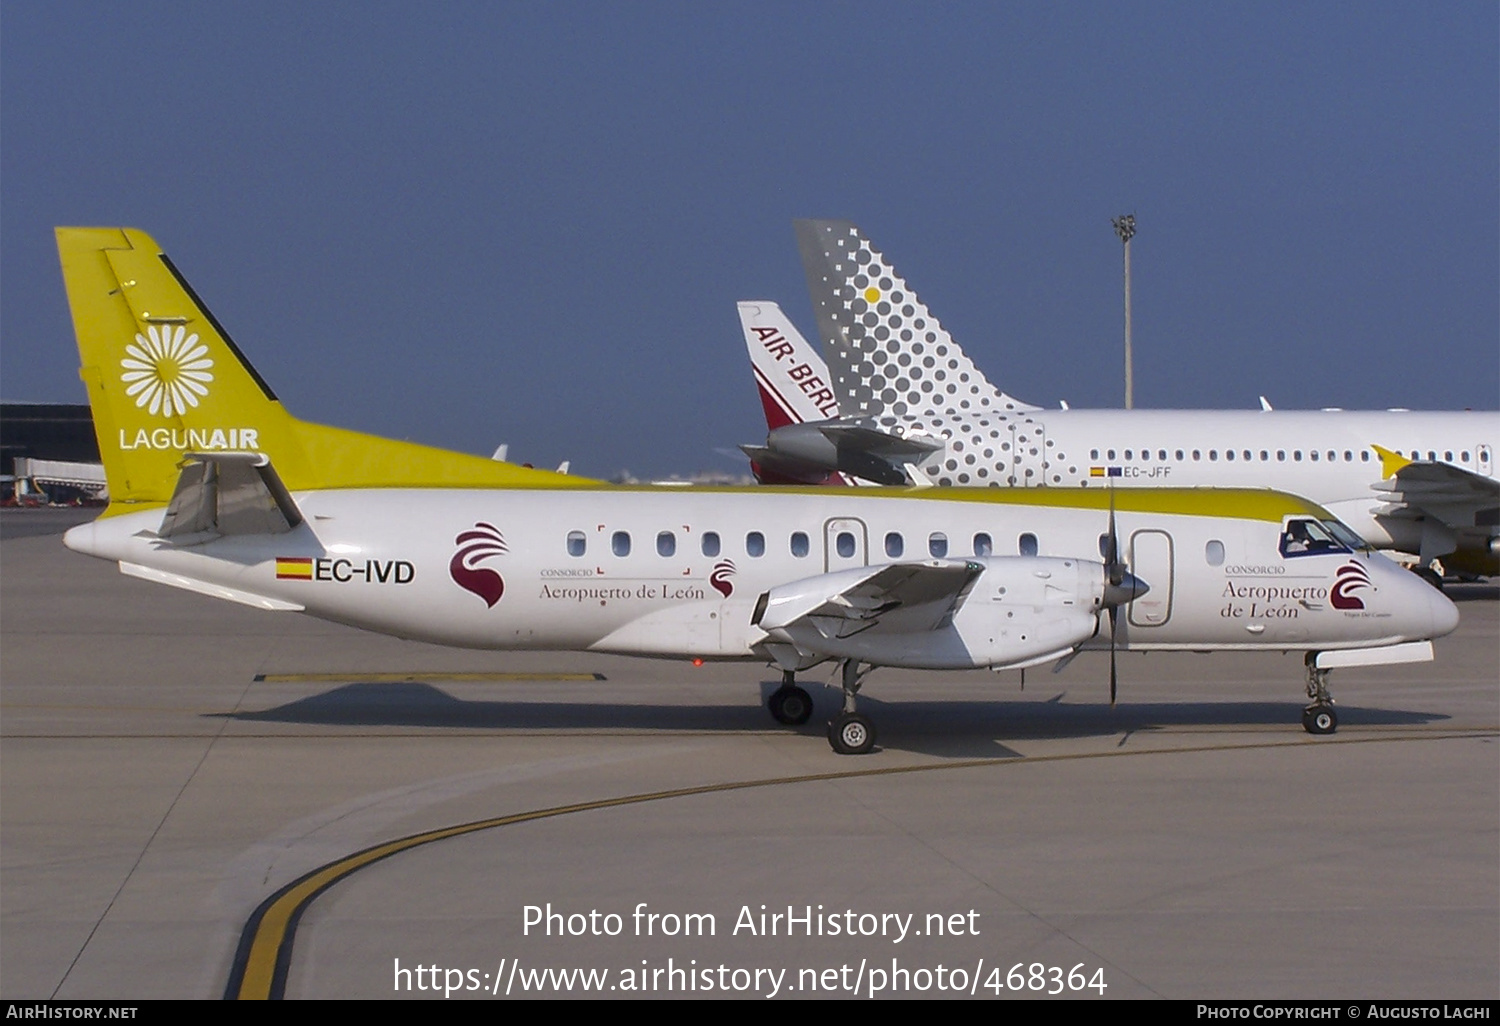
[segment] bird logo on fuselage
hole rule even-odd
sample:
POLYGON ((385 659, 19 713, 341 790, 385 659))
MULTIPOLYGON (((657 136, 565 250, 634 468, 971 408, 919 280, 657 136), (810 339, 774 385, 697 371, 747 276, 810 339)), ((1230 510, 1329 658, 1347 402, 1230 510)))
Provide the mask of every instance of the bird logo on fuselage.
POLYGON ((450 561, 450 575, 457 585, 482 598, 491 609, 499 602, 504 593, 504 580, 496 570, 475 564, 492 556, 505 554, 508 550, 501 532, 492 525, 484 522, 476 522, 475 526, 458 534, 455 541, 459 548, 450 561))

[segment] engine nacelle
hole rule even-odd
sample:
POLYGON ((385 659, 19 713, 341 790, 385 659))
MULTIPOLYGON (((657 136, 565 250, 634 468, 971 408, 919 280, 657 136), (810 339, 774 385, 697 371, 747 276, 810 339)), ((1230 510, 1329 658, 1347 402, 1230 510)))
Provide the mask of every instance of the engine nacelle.
POLYGON ((1061 656, 1093 636, 1106 591, 1106 572, 1103 563, 1079 559, 1004 556, 891 564, 824 575, 780 586, 763 595, 753 621, 765 632, 768 645, 792 645, 802 657, 855 659, 876 665, 931 669, 1023 666, 1061 656))

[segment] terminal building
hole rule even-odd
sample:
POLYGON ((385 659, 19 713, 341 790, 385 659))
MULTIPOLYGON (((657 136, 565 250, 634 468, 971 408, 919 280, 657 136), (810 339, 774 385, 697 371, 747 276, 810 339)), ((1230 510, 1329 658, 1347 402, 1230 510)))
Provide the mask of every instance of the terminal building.
POLYGON ((96 501, 107 498, 105 480, 89 406, 85 404, 29 403, 0 403, 0 498, 7 502, 30 503, 96 501))

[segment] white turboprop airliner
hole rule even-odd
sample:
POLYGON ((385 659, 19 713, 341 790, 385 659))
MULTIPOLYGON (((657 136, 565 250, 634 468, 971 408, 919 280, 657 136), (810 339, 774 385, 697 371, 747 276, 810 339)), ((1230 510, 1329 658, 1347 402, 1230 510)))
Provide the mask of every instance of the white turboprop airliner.
POLYGON ((1327 734, 1337 723, 1326 680, 1330 667, 1430 660, 1431 640, 1454 629, 1458 611, 1446 598, 1374 552, 1328 512, 1304 500, 1266 491, 1163 490, 1026 492, 949 489, 716 488, 676 489, 619 486, 307 423, 290 416, 153 240, 134 229, 61 228, 56 234, 111 501, 100 519, 67 532, 69 548, 117 562, 128 575, 268 610, 295 611, 405 638, 473 648, 593 651, 657 657, 766 660, 784 671, 770 710, 782 723, 806 723, 813 703, 793 674, 829 660, 839 663, 845 698, 828 734, 839 753, 869 751, 874 725, 854 709, 864 667, 1010 668, 1068 659, 1081 648, 1104 648, 1114 650, 1299 650, 1308 653, 1307 731, 1327 734))
POLYGON ((1450 574, 1500 573, 1500 481, 1495 480, 1495 446, 1500 440, 1500 413, 1383 411, 1044 410, 1002 393, 984 377, 886 259, 852 223, 842 221, 797 221, 796 228, 825 358, 817 357, 774 302, 741 302, 739 313, 771 430, 766 445, 746 448, 754 463, 780 480, 812 481, 835 471, 885 484, 913 483, 989 487, 1163 486, 1270 487, 1305 496, 1325 506, 1378 547, 1415 554, 1430 581, 1439 583, 1429 564, 1438 557, 1450 574))

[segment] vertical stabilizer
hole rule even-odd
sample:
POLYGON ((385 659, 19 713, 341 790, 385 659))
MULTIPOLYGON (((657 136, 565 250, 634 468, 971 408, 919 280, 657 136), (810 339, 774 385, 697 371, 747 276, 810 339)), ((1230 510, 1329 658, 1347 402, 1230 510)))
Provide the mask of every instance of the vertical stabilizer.
POLYGON ((887 260, 851 221, 797 220, 795 226, 824 353, 844 417, 911 416, 919 419, 948 418, 975 413, 1034 410, 1040 408, 1021 402, 995 388, 973 364, 887 260))
POLYGON ((166 503, 172 498, 184 459, 191 453, 246 453, 273 462, 288 489, 379 487, 573 487, 591 482, 472 456, 300 421, 290 415, 157 244, 146 234, 131 228, 61 228, 55 231, 81 360, 80 374, 87 387, 112 504, 166 503))
POLYGON ((824 361, 774 302, 767 301, 739 302, 737 307, 769 431, 785 426, 837 418, 840 409, 824 361))

